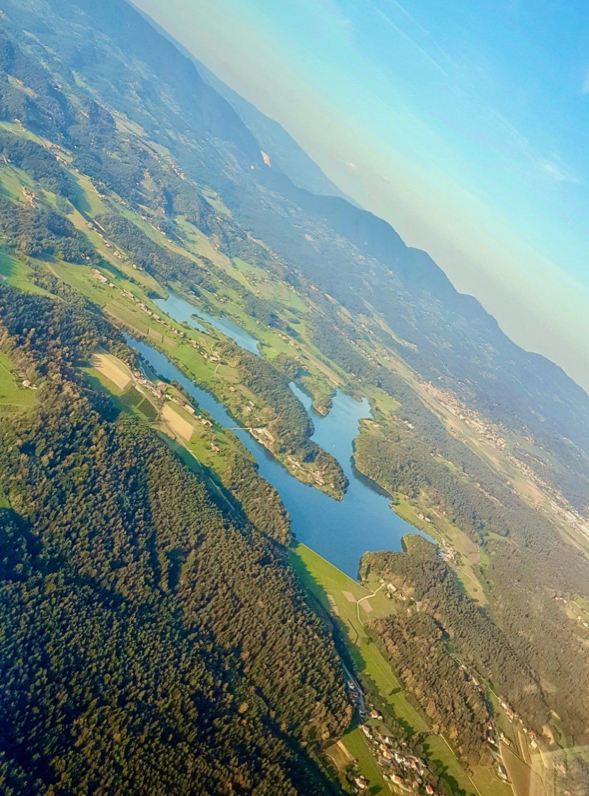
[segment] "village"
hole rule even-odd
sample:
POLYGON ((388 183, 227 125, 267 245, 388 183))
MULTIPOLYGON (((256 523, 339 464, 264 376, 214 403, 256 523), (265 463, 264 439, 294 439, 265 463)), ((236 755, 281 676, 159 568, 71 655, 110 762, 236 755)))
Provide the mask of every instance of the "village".
MULTIPOLYGON (((401 743, 401 748, 397 748, 394 740, 374 726, 363 724, 360 728, 363 733, 377 763, 382 770, 382 776, 393 792, 397 791, 416 792, 421 791, 429 796, 437 796, 432 785, 424 781, 428 774, 428 770, 423 760, 408 753, 402 747, 405 742, 401 743)), ((359 791, 365 790, 367 783, 363 777, 356 777, 355 783, 359 791)), ((375 721, 382 722, 383 717, 377 710, 372 709, 368 716, 375 721)))
POLYGON ((429 382, 424 382, 424 385, 430 396, 443 406, 451 413, 463 422, 479 436, 499 450, 505 450, 508 441, 500 434, 494 424, 483 419, 479 413, 467 407, 454 396, 441 390, 429 382))

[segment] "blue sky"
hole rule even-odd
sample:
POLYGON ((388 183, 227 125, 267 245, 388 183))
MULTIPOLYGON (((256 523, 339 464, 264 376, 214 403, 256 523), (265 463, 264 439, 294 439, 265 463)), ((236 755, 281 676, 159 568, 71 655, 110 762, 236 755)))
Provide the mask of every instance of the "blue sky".
POLYGON ((428 250, 459 289, 477 296, 510 336, 526 348, 547 354, 589 390, 589 122, 589 4, 581 0, 566 3, 547 0, 475 0, 215 0, 136 0, 136 4, 156 19, 221 78, 268 115, 280 122, 339 186, 366 207, 390 221, 408 243, 428 250))

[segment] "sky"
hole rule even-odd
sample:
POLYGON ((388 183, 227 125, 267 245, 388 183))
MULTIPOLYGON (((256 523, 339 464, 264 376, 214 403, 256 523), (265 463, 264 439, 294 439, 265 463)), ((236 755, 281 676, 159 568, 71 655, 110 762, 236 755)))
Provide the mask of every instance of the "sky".
POLYGON ((427 250, 460 290, 476 296, 509 336, 525 348, 549 356, 589 392, 589 4, 584 0, 443 0, 139 0, 133 0, 228 85, 285 128, 340 188, 364 207, 389 221, 409 245, 427 250))

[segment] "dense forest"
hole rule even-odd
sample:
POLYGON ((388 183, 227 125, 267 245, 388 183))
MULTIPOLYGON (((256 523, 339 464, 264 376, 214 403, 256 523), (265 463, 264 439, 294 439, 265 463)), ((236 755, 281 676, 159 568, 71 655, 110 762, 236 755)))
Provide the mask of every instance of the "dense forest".
POLYGON ((74 198, 75 194, 72 183, 66 171, 56 159, 54 155, 41 145, 31 140, 3 131, 0 135, 0 154, 6 164, 11 164, 21 169, 44 188, 66 198, 74 198))
POLYGON ((185 468, 144 424, 120 415, 82 383, 75 366, 98 344, 118 339, 115 330, 89 308, 55 299, 16 293, 0 284, 1 345, 39 383, 42 400, 34 413, 1 424, 0 490, 11 506, 2 510, 2 695, 1 706, 3 793, 179 793, 323 793, 328 788, 305 750, 343 730, 351 716, 329 636, 307 607, 284 561, 283 551, 244 521, 229 520, 213 502, 206 485, 185 468))
POLYGON ((347 486, 347 480, 340 465, 334 457, 325 451, 311 439, 314 429, 313 423, 305 408, 289 387, 288 378, 262 358, 236 346, 228 346, 237 360, 241 381, 262 401, 263 405, 273 411, 275 420, 270 423, 269 428, 275 440, 272 450, 278 454, 293 454, 300 457, 304 463, 313 463, 319 470, 325 482, 332 486, 338 496, 342 496, 347 486))
POLYGON ((100 257, 86 239, 83 234, 76 230, 72 223, 60 213, 33 204, 16 203, 0 195, 0 231, 7 245, 30 257, 43 258, 57 257, 64 261, 73 263, 100 262, 100 257))
POLYGON ((487 723, 492 715, 483 697, 470 679, 444 649, 444 637, 442 628, 429 613, 411 613, 395 615, 371 623, 371 628, 379 639, 385 655, 400 677, 405 688, 415 697, 432 724, 432 731, 444 734, 466 763, 473 765, 490 762, 487 723))
MULTIPOLYGON (((585 708, 579 704, 580 692, 553 695, 545 691, 536 670, 548 667, 551 656, 557 662, 550 667, 556 677, 560 677, 556 667, 560 665, 562 650, 550 648, 544 656, 532 653, 529 641, 530 628, 533 633, 537 622, 547 621, 549 616, 546 608, 536 622, 529 614, 525 602, 518 610, 511 605, 508 610, 488 611, 480 608, 460 587, 455 574, 439 555, 434 545, 419 537, 404 537, 405 553, 366 553, 362 560, 361 573, 364 578, 371 572, 387 577, 415 600, 418 608, 431 616, 443 633, 437 643, 446 639, 451 650, 490 682, 536 732, 540 732, 548 717, 551 698, 555 696, 563 713, 572 726, 576 726, 581 738, 584 731, 582 716, 585 708), (497 616, 507 624, 505 632, 492 618, 497 616), (527 631, 524 635, 523 615, 527 617, 527 631)), ((412 660, 419 665, 419 646, 414 646, 412 660)), ((385 637, 394 632, 394 624, 389 626, 383 623, 385 637)), ((396 637, 391 636, 391 649, 396 637)), ((555 639, 562 635, 555 630, 555 639)), ((431 666, 435 665, 434 659, 430 659, 431 666)))

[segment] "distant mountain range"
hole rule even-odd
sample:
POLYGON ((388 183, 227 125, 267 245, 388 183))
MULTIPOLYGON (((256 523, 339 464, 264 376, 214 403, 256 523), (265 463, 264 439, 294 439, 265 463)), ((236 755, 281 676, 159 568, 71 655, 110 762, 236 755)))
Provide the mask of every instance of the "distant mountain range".
POLYGON ((269 156, 272 168, 283 173, 297 186, 313 193, 341 197, 358 207, 357 203, 338 188, 281 125, 264 114, 221 80, 185 47, 177 41, 155 21, 137 9, 140 14, 149 20, 150 24, 178 49, 183 54, 194 63, 203 80, 225 98, 240 118, 254 135, 259 143, 260 148, 269 156))

